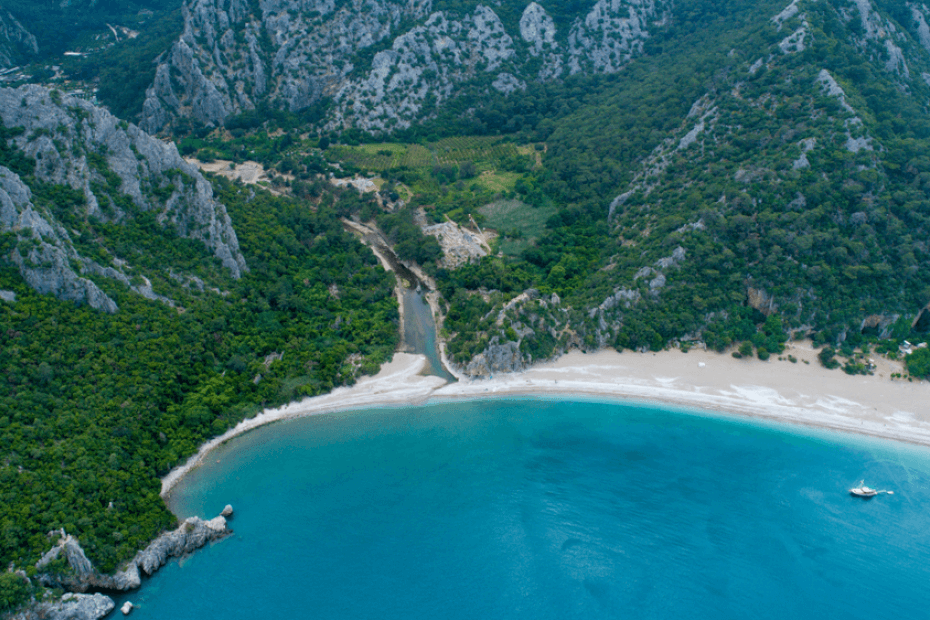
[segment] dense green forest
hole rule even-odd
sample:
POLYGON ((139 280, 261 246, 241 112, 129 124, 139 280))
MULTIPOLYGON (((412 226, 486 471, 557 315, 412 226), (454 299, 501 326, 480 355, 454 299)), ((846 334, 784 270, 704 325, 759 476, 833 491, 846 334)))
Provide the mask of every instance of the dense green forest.
MULTIPOLYGON (((296 397, 323 393, 374 370, 395 351, 397 314, 392 275, 385 272, 368 250, 343 230, 336 214, 340 199, 329 192, 314 206, 218 180, 219 197, 236 223, 242 250, 252 271, 240 280, 223 279, 210 263, 209 253, 197 242, 182 240, 140 214, 120 228, 92 220, 86 223, 91 235, 107 245, 148 258, 146 272, 180 307, 148 301, 107 279, 97 283, 120 304, 120 312, 112 316, 32 292, 11 264, 0 263, 0 288, 17 292, 16 303, 0 303, 0 376, 0 562, 25 567, 51 545, 46 532, 61 527, 77 536, 97 568, 109 572, 175 521, 159 496, 161 477, 210 438, 264 407, 288 402, 296 397), (188 268, 206 264, 207 288, 185 287, 168 277, 168 268, 188 268)), ((2 244, 15 242, 8 234, 2 244)))
POLYGON ((108 24, 138 30, 158 21, 168 12, 179 9, 182 0, 71 0, 63 2, 59 0, 3 0, 3 7, 17 18, 37 40, 41 57, 58 60, 64 52, 79 47, 93 49, 100 47, 100 36, 112 41, 108 24))
MULTIPOLYGON (((673 24, 648 41, 646 54, 617 75, 576 76, 561 81, 530 83, 522 96, 488 96, 474 83, 423 123, 389 136, 370 136, 354 131, 299 138, 301 125, 273 117, 262 127, 231 121, 231 130, 185 141, 181 148, 206 158, 256 159, 281 173, 295 175, 291 190, 311 194, 316 173, 378 176, 433 221, 477 222, 499 230, 498 255, 454 271, 436 272, 446 303, 450 353, 462 365, 493 342, 504 343, 530 326, 534 333, 516 337, 526 354, 537 360, 570 346, 656 349, 689 335, 719 349, 749 341, 763 354, 777 351, 791 334, 855 349, 886 336, 921 338, 909 323, 930 299, 925 186, 929 87, 918 78, 904 86, 869 54, 855 19, 843 19, 835 2, 807 2, 805 12, 780 28, 770 19, 784 7, 783 2, 688 2, 673 24), (492 311, 527 289, 560 296, 567 314, 550 314, 533 326, 515 315, 510 329, 491 326, 492 311), (635 292, 640 301, 608 317, 606 329, 590 311, 619 290, 635 292), (640 274, 674 253, 680 247, 686 258, 663 273, 660 289, 640 274), (808 33, 804 49, 787 53, 778 44, 803 21, 808 33), (749 289, 763 292, 781 323, 775 330, 764 312, 750 306, 749 289), (844 101, 827 95, 819 74, 824 69, 844 87, 844 101), (700 120, 691 110, 708 113, 693 147, 673 148, 700 120), (517 201, 508 218, 498 218, 500 200, 517 201), (853 153, 845 144, 854 137, 869 145, 853 153), (610 214, 615 197, 628 191, 625 201, 610 214), (763 49, 770 59, 753 71, 763 49), (661 160, 659 173, 648 171, 661 160)), ((928 67, 926 51, 911 47, 913 68, 928 67)), ((883 17, 905 19, 898 3, 888 2, 883 17)), ((900 27, 914 30, 909 17, 900 27)))
MULTIPOLYGON (((691 333, 718 349, 759 336, 767 315, 749 306, 749 289, 762 291, 785 325, 782 332, 855 347, 891 331, 903 338, 914 315, 929 301, 927 248, 915 231, 924 231, 926 161, 920 154, 929 136, 926 110, 930 90, 920 78, 901 82, 872 51, 855 14, 841 12, 845 4, 831 0, 811 0, 784 25, 772 22, 785 3, 730 0, 723 2, 694 1, 675 8, 675 19, 648 39, 643 55, 615 75, 579 75, 548 82, 530 82, 520 96, 490 94, 480 75, 414 127, 388 135, 320 131, 326 102, 302 118, 271 109, 230 119, 225 131, 188 134, 180 149, 205 159, 257 160, 294 181, 275 180, 298 196, 311 197, 319 191, 318 174, 379 176, 412 207, 425 209, 427 220, 490 225, 500 232, 499 255, 455 272, 437 271, 449 308, 450 352, 462 363, 493 341, 506 342, 507 330, 475 329, 474 315, 488 302, 471 284, 497 282, 495 301, 482 315, 527 289, 558 294, 572 315, 519 340, 538 359, 561 349, 576 335, 584 347, 658 348, 691 333), (667 141, 677 142, 696 122, 687 117, 695 104, 712 111, 710 123, 694 147, 664 150, 661 174, 642 176, 667 141), (620 289, 637 291, 642 301, 611 318, 606 329, 584 315, 620 289), (666 274, 658 293, 639 274, 680 247, 687 258, 666 274), (844 87, 846 100, 827 96, 819 76, 824 69, 844 87), (782 51, 785 37, 802 25, 807 43, 797 50, 782 51), (851 122, 867 147, 854 153, 844 147, 851 122), (500 200, 523 204, 507 219, 494 218, 500 200), (623 205, 611 213, 613 198, 629 190, 623 205), (863 327, 878 317, 884 328, 863 327), (806 166, 793 168, 803 154, 806 166), (856 113, 843 109, 848 99, 856 113)), ((896 20, 902 32, 917 32, 912 15, 903 2, 888 0, 876 4, 881 19, 896 20)), ((512 2, 496 8, 513 34, 524 3, 512 2)), ((927 52, 914 43, 905 51, 914 71, 928 67, 927 52)), ((433 267, 435 249, 405 247, 403 255, 433 267)), ((473 10, 475 2, 444 2, 434 8, 460 14, 473 10)), ((560 24, 586 7, 547 7, 560 24)), ((377 218, 394 231, 398 215, 377 218)), ((360 218, 377 219, 370 208, 360 218)))
MULTIPOLYGON (((922 179, 926 173, 927 87, 919 79, 905 90, 854 45, 857 22, 840 20, 833 2, 807 2, 813 44, 796 54, 780 54, 776 45, 791 29, 779 32, 769 18, 782 4, 735 2, 691 4, 693 22, 684 19, 650 43, 652 54, 633 62, 622 75, 531 86, 524 97, 503 99, 471 116, 463 113, 468 101, 454 102, 444 117, 411 130, 406 136, 436 138, 448 131, 515 132, 515 140, 546 143, 544 163, 515 186, 515 196, 532 205, 549 202, 559 208, 543 237, 517 257, 494 258, 440 278, 450 309, 447 327, 453 335, 449 350, 463 363, 496 337, 500 343, 512 338, 486 324, 474 330, 476 317, 488 316, 491 306, 477 295, 461 293, 487 282, 499 282, 499 305, 528 287, 559 294, 565 304, 581 312, 569 322, 585 347, 597 348, 604 334, 616 348, 658 348, 691 332, 720 350, 739 340, 760 339, 766 316, 748 307, 748 288, 764 289, 772 297, 787 330, 823 342, 843 342, 854 347, 877 336, 861 327, 868 315, 901 316, 895 333, 900 339, 910 331, 910 321, 930 299, 926 229, 927 194, 922 179), (713 125, 691 149, 667 149, 669 161, 647 190, 633 182, 665 139, 678 139, 698 122, 684 118, 701 98, 713 111, 713 125), (837 76, 861 117, 863 132, 883 146, 854 153, 845 148, 847 115, 817 82, 822 68, 837 76), (605 330, 581 313, 599 304, 621 287, 633 289, 649 302, 635 304, 605 330), (658 294, 635 276, 679 247, 688 258, 669 273, 658 294), (801 138, 817 141, 806 168, 792 169, 801 154, 801 138), (635 190, 611 219, 607 217, 612 199, 631 186, 635 190), (749 71, 763 49, 775 54, 762 71, 749 71)), ((520 341, 544 357, 556 349, 549 328, 535 325, 536 333, 520 341)))
POLYGON ((178 37, 183 27, 180 9, 153 16, 147 21, 138 36, 86 57, 65 61, 65 69, 70 78, 98 83, 97 97, 113 114, 122 118, 134 119, 142 109, 146 90, 153 83, 156 68, 155 61, 178 37))

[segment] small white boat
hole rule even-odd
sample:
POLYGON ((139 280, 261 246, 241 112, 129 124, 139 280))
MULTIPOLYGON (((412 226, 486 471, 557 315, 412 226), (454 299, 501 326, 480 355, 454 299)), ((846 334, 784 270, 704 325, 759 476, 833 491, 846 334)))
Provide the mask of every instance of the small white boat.
POLYGON ((873 489, 864 485, 864 481, 860 481, 860 486, 849 490, 850 494, 854 496, 868 499, 880 494, 893 494, 893 491, 879 490, 873 489))

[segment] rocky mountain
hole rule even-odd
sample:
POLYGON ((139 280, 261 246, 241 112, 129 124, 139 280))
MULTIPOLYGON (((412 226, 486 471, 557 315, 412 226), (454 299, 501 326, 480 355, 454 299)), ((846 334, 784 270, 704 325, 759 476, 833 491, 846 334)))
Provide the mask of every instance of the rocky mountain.
POLYGON ((152 133, 168 128, 178 117, 189 117, 210 127, 266 101, 296 112, 327 96, 335 101, 326 123, 330 128, 358 127, 372 132, 406 128, 467 88, 504 93, 525 90, 527 80, 552 80, 581 73, 613 73, 642 52, 645 40, 671 18, 671 3, 660 0, 598 0, 560 26, 541 3, 508 2, 503 6, 467 2, 450 9, 428 0, 274 0, 253 5, 243 0, 188 0, 184 6, 184 33, 160 59, 154 84, 148 89, 140 126, 152 133), (504 8, 517 19, 506 22, 501 16, 504 8))
POLYGON ((100 288, 99 279, 115 281, 146 297, 171 304, 171 300, 154 292, 147 278, 114 249, 101 249, 81 228, 88 219, 118 225, 136 221, 138 214, 149 214, 162 227, 170 227, 179 237, 200 241, 235 279, 248 270, 226 209, 214 199, 212 187, 198 170, 181 159, 174 145, 154 139, 139 129, 84 101, 33 85, 14 89, 0 89, 0 120, 4 126, 3 163, 0 167, 0 231, 16 237, 10 258, 33 289, 110 312, 116 312, 117 304, 100 288))
POLYGON ((36 38, 9 12, 0 9, 0 69, 5 69, 28 61, 39 55, 39 49, 36 38))

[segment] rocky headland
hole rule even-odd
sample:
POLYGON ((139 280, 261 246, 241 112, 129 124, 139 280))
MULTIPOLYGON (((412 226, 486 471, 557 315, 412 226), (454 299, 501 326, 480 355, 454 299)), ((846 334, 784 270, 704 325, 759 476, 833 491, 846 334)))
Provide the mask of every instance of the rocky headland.
POLYGON ((219 540, 231 534, 232 530, 228 527, 227 518, 232 516, 232 507, 227 505, 219 516, 209 520, 193 517, 187 519, 175 530, 163 533, 114 574, 100 574, 87 557, 78 540, 64 531, 57 532, 58 541, 36 564, 38 574, 34 579, 43 586, 65 589, 67 593, 60 599, 52 601, 38 601, 13 616, 11 620, 96 620, 104 617, 114 609, 115 604, 111 598, 101 593, 86 594, 89 590, 126 591, 139 588, 143 576, 150 576, 172 558, 186 555, 213 541, 219 540))

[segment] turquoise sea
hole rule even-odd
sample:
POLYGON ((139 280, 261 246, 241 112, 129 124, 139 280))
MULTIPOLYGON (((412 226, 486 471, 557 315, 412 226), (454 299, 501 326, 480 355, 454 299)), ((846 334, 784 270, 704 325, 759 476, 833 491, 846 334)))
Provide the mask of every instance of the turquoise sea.
POLYGON ((410 620, 618 618, 719 619, 921 619, 930 617, 930 451, 867 438, 637 406, 573 400, 510 399, 348 412, 282 422, 242 436, 213 453, 172 495, 177 514, 215 516, 227 502, 235 506, 234 535, 163 569, 127 598, 138 605, 133 619, 222 620, 281 618, 410 620), (850 497, 846 490, 860 481, 896 492, 867 501, 850 497))

